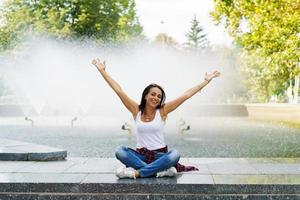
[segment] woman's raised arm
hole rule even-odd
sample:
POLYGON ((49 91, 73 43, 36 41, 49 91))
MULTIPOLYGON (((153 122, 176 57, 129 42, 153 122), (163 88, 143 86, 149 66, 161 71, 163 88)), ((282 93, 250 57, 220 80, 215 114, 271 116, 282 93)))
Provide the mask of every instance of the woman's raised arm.
POLYGON ((92 64, 95 65, 102 76, 109 85, 115 92, 118 95, 122 102, 125 106, 132 114, 134 118, 135 118, 139 110, 138 105, 135 101, 128 97, 126 93, 122 90, 121 86, 114 80, 112 79, 106 71, 106 68, 105 61, 101 62, 99 58, 97 58, 92 60, 92 64))
POLYGON ((166 103, 165 104, 163 107, 163 113, 165 116, 165 118, 168 114, 169 113, 173 111, 185 101, 194 95, 207 85, 211 80, 219 76, 220 76, 220 72, 216 71, 213 72, 209 74, 206 73, 205 76, 204 81, 201 83, 193 87, 188 90, 182 95, 176 99, 166 103))

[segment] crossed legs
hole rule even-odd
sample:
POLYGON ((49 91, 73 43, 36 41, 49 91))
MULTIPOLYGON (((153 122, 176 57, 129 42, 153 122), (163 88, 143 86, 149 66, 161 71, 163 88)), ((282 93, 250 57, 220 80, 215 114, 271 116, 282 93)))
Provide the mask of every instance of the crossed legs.
POLYGON ((141 155, 127 147, 122 146, 118 146, 116 150, 115 154, 118 160, 119 160, 125 165, 128 167, 133 167, 136 171, 136 177, 149 177, 153 176, 158 172, 165 170, 177 164, 180 158, 180 153, 176 150, 172 150, 166 153, 157 153, 155 159, 152 163, 148 164, 145 161, 145 156, 141 155))

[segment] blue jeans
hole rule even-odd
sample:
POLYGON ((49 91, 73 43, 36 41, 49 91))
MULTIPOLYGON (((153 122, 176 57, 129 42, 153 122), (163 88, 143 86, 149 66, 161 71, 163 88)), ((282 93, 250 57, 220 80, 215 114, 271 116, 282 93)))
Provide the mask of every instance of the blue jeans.
POLYGON ((180 153, 176 150, 172 150, 166 153, 158 152, 155 157, 155 159, 152 163, 148 164, 145 161, 145 156, 138 153, 127 147, 121 146, 120 146, 116 148, 115 156, 116 154, 117 159, 121 161, 122 163, 128 167, 131 167, 139 171, 140 177, 149 177, 153 176, 158 172, 165 170, 177 164, 180 158, 180 153))

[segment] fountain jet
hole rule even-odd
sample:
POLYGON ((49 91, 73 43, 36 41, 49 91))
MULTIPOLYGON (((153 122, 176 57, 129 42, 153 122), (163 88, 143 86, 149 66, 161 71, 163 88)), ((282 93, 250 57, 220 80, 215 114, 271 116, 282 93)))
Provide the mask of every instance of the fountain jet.
POLYGON ((26 116, 25 119, 27 121, 31 122, 31 127, 35 126, 34 125, 34 121, 26 116))
POLYGON ((75 126, 74 125, 74 122, 79 118, 75 117, 71 120, 71 127, 75 126))

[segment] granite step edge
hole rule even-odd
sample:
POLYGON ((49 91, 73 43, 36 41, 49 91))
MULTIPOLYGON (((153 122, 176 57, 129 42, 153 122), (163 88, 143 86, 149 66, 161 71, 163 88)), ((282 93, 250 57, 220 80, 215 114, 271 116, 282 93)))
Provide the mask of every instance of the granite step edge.
POLYGON ((133 194, 140 195, 144 193, 147 194, 167 195, 176 194, 201 194, 205 195, 214 194, 225 194, 229 195, 244 194, 272 194, 283 195, 287 194, 300 195, 300 185, 296 185, 260 184, 251 185, 247 184, 171 184, 154 183, 150 184, 144 183, 145 184, 128 182, 129 183, 57 183, 0 183, 0 194, 11 193, 35 193, 46 194, 50 193, 63 194, 67 193, 76 194, 92 194, 96 193, 111 194, 133 194))

